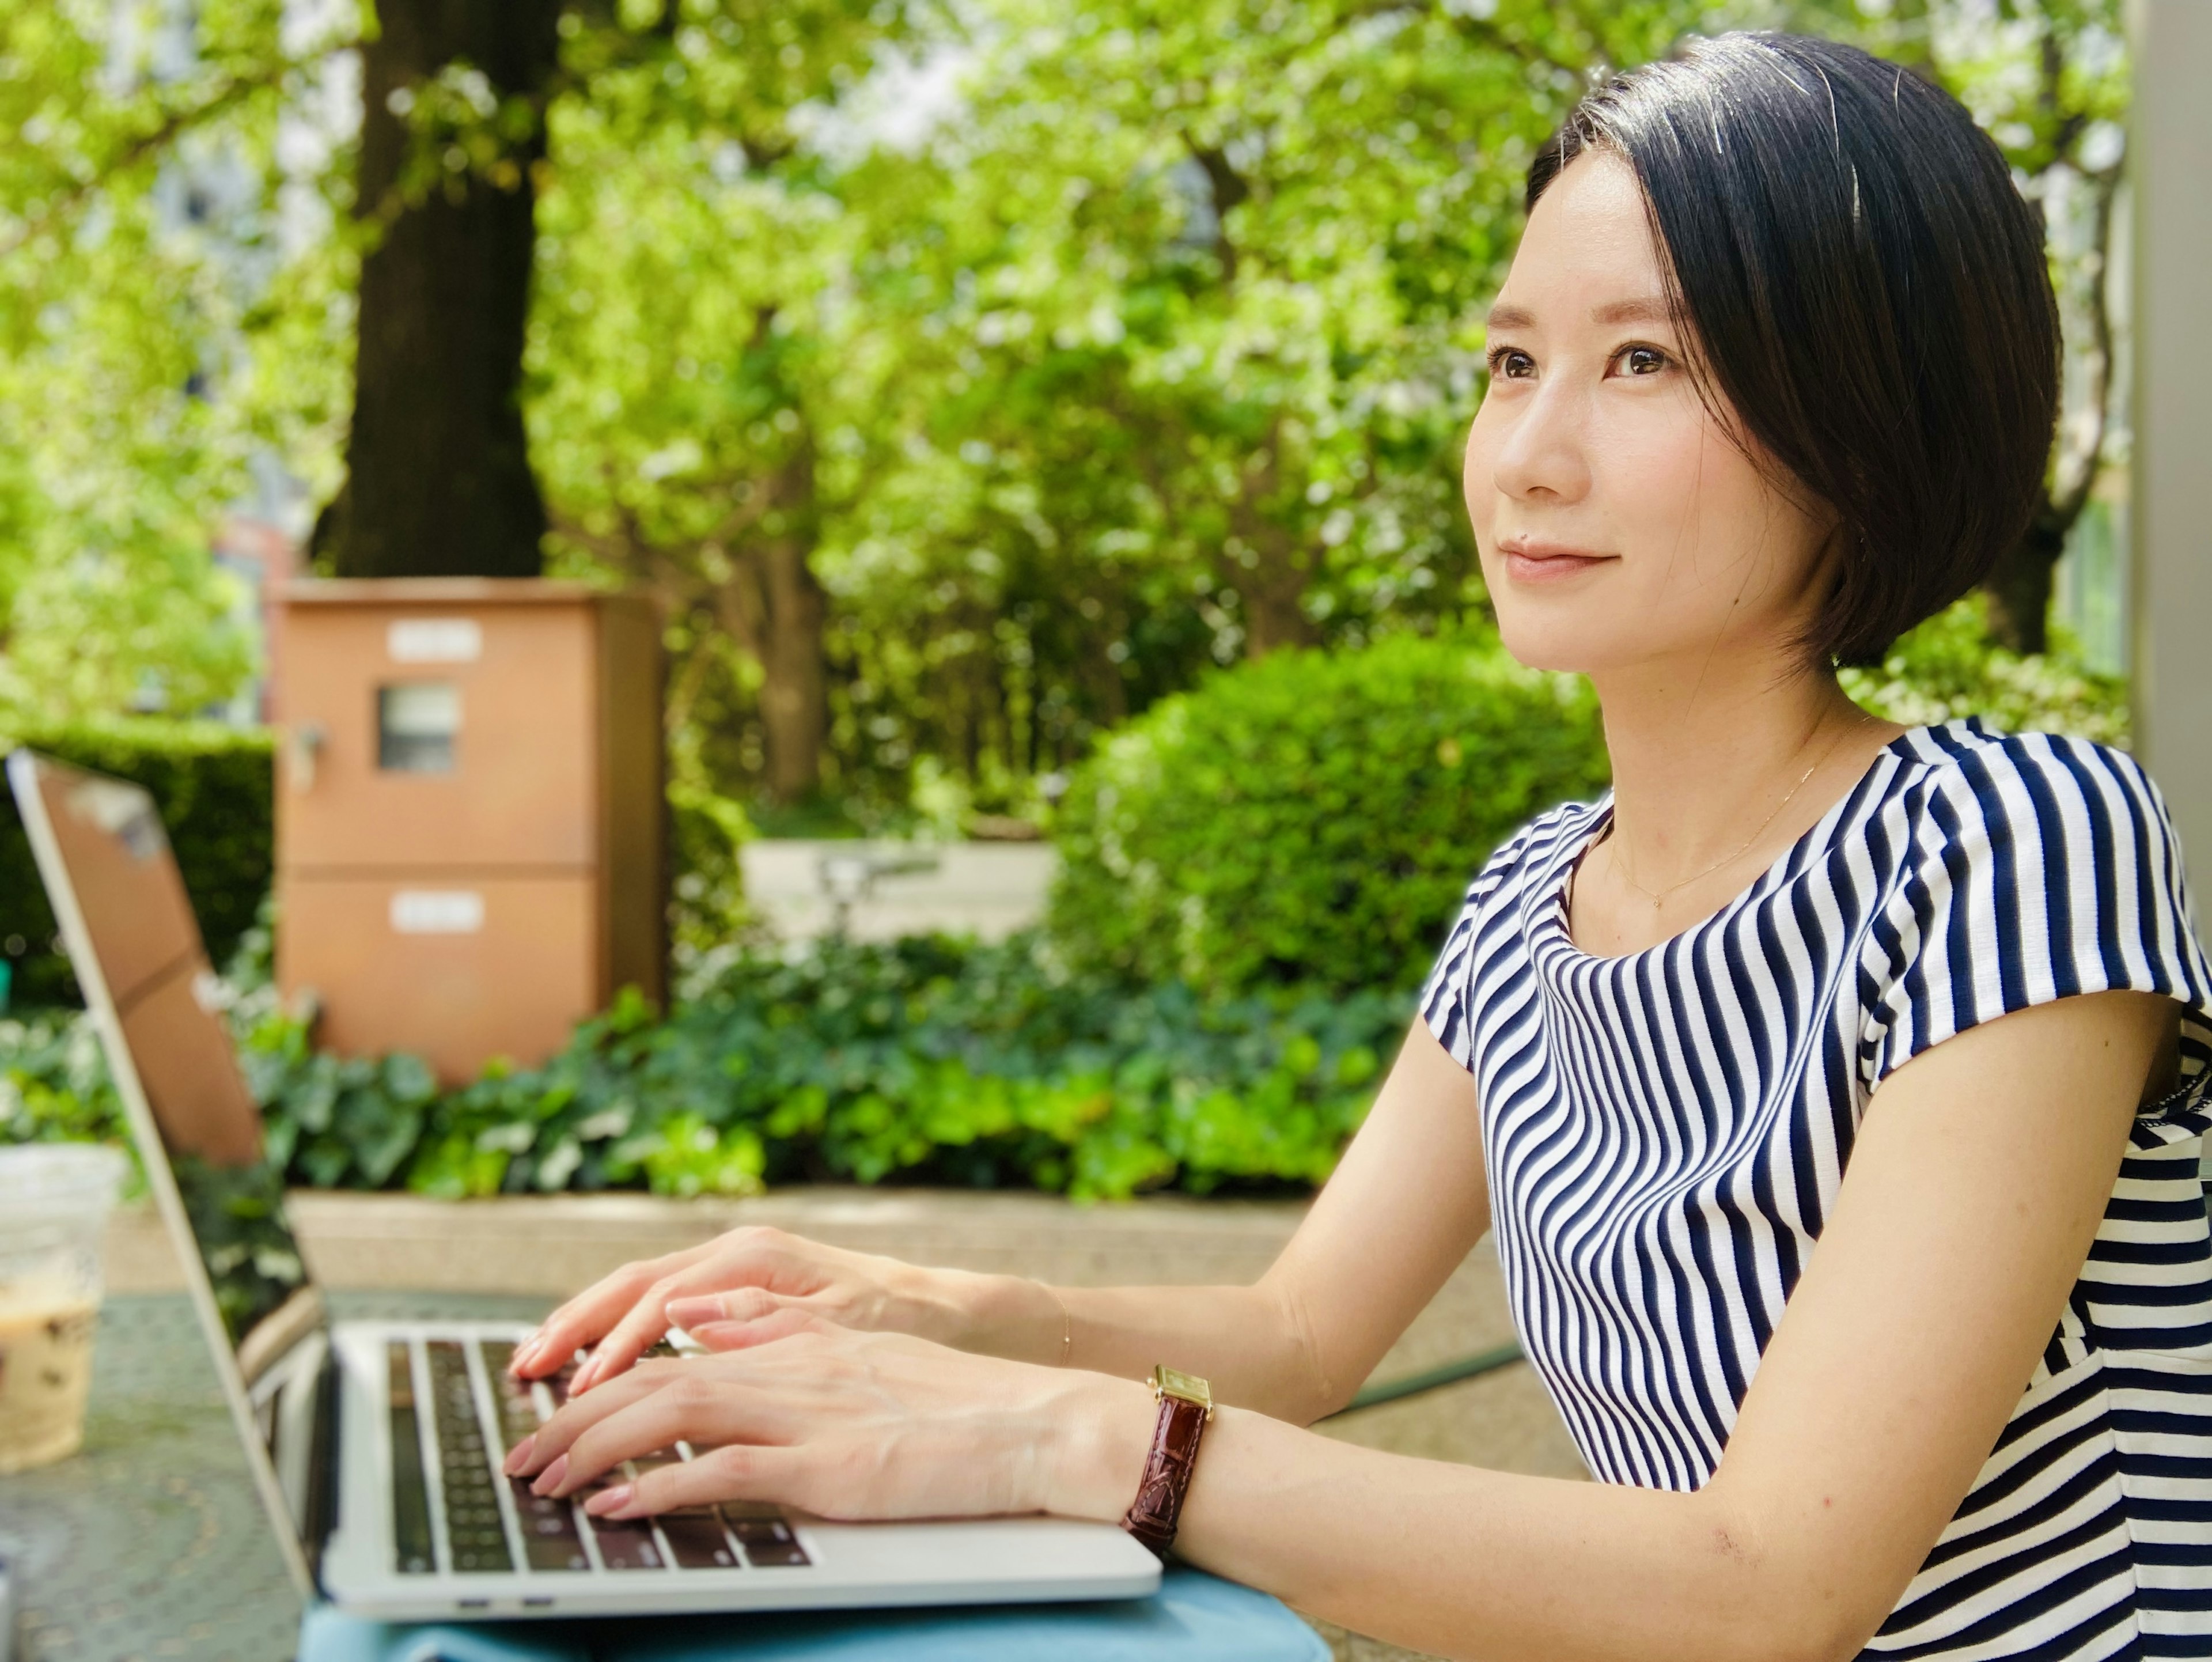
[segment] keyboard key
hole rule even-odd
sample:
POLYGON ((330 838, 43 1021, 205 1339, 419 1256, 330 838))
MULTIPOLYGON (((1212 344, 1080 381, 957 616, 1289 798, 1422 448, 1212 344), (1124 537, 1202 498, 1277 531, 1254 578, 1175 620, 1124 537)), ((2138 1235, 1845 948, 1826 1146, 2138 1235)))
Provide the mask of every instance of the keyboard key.
POLYGON ((730 1520, 785 1521, 782 1507, 774 1503, 744 1501, 726 1501, 720 1503, 721 1511, 730 1520))
POLYGON ((602 1562, 609 1570, 658 1569, 665 1568, 650 1526, 641 1521, 592 1519, 594 1535, 602 1562))
POLYGON ((742 1545, 748 1562, 757 1568, 804 1567, 811 1562, 798 1542, 789 1524, 779 1516, 772 1519, 732 1517, 728 1519, 729 1529, 742 1545))
POLYGON ((443 1509, 453 1568, 458 1571, 488 1573, 512 1570, 514 1562, 495 1489, 501 1477, 495 1469, 463 1347, 458 1341, 431 1341, 425 1346, 432 1382, 432 1403, 442 1481, 443 1509))
POLYGON ((523 1536, 526 1561, 533 1571, 583 1571, 591 1568, 568 1501, 537 1496, 530 1491, 530 1479, 508 1479, 523 1536))
POLYGON ((427 1485, 409 1345, 401 1341, 387 1345, 387 1396, 389 1433, 393 1458, 393 1515, 396 1572, 404 1574, 434 1573, 435 1568, 427 1485))
POLYGON ((663 1513, 656 1519, 677 1567, 687 1568, 739 1568, 740 1561, 713 1508, 699 1508, 678 1513, 663 1513))

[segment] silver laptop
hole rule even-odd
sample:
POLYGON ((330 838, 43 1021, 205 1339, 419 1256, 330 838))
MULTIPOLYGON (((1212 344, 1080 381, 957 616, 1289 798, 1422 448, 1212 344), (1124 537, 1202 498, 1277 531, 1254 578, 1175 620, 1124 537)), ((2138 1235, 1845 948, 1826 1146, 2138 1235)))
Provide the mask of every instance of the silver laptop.
MULTIPOLYGON (((331 1323, 285 1220, 279 1176, 263 1161, 260 1118, 240 1073, 199 933, 152 801, 141 788, 17 750, 7 760, 8 776, 157 1201, 173 1237, 261 1495, 302 1597, 319 1592, 342 1608, 386 1619, 440 1619, 1121 1598, 1155 1592, 1160 1567, 1149 1550, 1113 1525, 1041 1517, 908 1524, 842 1525, 753 1504, 703 1507, 629 1523, 592 1519, 574 1500, 545 1501, 499 1471, 501 1453, 558 1407, 567 1374, 526 1385, 511 1380, 505 1365, 526 1328, 482 1322, 331 1323)), ((648 1461, 682 1461, 696 1452, 678 1445, 648 1461)))

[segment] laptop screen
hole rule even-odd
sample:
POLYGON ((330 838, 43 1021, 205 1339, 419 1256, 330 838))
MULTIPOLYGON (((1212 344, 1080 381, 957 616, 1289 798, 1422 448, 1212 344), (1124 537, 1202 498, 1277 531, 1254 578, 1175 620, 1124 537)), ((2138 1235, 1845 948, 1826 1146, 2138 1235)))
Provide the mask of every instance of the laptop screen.
POLYGON ((248 1387, 324 1317, 285 1214, 281 1174, 264 1160, 260 1117, 239 1068, 216 980, 154 802, 141 788, 18 751, 9 761, 9 774, 89 1004, 113 1013, 106 1036, 115 1072, 134 1072, 176 1184, 228 1342, 248 1387))

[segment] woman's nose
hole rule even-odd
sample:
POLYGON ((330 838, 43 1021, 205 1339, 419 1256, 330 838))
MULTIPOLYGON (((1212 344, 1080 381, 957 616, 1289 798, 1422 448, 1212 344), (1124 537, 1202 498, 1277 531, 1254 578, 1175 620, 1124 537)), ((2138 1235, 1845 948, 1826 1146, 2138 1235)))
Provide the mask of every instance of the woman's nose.
POLYGON ((1590 485, 1580 403, 1563 382, 1540 386, 1532 396, 1518 401, 1503 425, 1493 462, 1494 485, 1500 493, 1516 499, 1543 498, 1569 502, 1581 499, 1590 485))

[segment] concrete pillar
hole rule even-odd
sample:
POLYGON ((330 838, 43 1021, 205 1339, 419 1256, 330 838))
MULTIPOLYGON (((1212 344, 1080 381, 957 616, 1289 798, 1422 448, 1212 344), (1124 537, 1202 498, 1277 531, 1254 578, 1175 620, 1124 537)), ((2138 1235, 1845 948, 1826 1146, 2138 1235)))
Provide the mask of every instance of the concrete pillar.
POLYGON ((2171 804, 2196 883, 2200 926, 2212 928, 2212 100, 2206 97, 2206 76, 2212 71, 2212 0, 2136 0, 2131 9, 2136 92, 2130 152, 2134 198, 2134 685, 2136 747, 2171 804))

